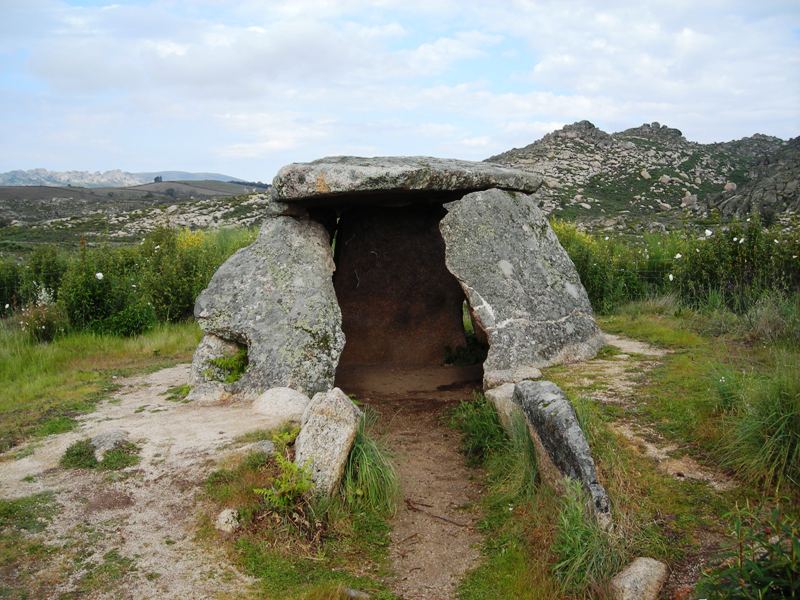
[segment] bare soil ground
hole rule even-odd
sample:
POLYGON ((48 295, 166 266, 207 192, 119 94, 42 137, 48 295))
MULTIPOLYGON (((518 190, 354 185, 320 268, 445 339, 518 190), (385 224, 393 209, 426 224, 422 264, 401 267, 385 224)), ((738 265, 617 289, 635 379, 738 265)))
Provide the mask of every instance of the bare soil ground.
POLYGON ((97 411, 85 416, 77 430, 35 442, 28 450, 31 454, 17 460, 7 455, 0 460, 0 498, 14 498, 45 491, 53 492, 58 509, 52 523, 36 539, 59 550, 28 583, 31 598, 55 598, 72 594, 87 598, 212 598, 248 590, 251 581, 232 568, 225 556, 195 542, 197 511, 202 480, 226 454, 243 451, 231 444, 237 436, 255 429, 270 428, 281 425, 251 411, 249 405, 199 406, 166 400, 166 389, 188 382, 189 365, 182 365, 146 375, 121 380, 121 389, 109 400, 99 405, 97 411), (141 463, 119 472, 65 470, 57 465, 65 449, 75 441, 112 429, 123 429, 140 448, 141 463))
POLYGON ((360 381, 374 391, 357 396, 380 413, 379 428, 393 453, 402 489, 402 498, 396 515, 392 520, 390 555, 394 577, 390 585, 396 594, 409 600, 444 600, 455 597, 456 586, 467 571, 476 566, 480 559, 480 548, 483 538, 476 528, 480 515, 477 504, 482 492, 480 471, 467 466, 459 450, 460 434, 447 426, 447 418, 450 408, 460 401, 471 398, 476 372, 472 373, 473 383, 468 382, 469 369, 447 368, 361 373, 360 381), (393 389, 407 390, 403 393, 388 393, 393 389))

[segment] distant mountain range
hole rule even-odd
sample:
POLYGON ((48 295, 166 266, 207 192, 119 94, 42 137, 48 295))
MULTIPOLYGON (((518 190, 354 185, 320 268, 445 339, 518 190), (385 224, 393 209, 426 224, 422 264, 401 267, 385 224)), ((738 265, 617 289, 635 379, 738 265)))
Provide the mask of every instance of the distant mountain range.
POLYGON ((217 173, 198 173, 178 171, 143 172, 133 173, 116 169, 102 172, 76 171, 51 171, 47 169, 38 168, 27 170, 16 170, 0 173, 0 186, 69 186, 93 188, 100 187, 129 187, 153 182, 156 177, 160 177, 165 181, 227 181, 242 182, 239 178, 217 173))

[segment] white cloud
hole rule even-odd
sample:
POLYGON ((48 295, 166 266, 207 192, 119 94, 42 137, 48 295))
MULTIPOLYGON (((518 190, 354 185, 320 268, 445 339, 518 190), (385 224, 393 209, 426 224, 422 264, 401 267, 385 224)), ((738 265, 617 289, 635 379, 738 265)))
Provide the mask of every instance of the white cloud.
POLYGON ((29 166, 9 163, 39 154, 84 162, 73 168, 132 168, 143 159, 168 162, 175 156, 201 163, 185 166, 265 179, 283 162, 330 153, 444 153, 475 159, 528 143, 562 124, 586 118, 609 131, 657 120, 683 129, 689 138, 707 141, 738 137, 760 131, 790 137, 800 130, 800 10, 794 2, 697 2, 656 0, 636 4, 612 0, 599 9, 592 1, 512 0, 504 3, 446 0, 309 0, 281 1, 151 0, 109 7, 76 7, 54 0, 6 0, 0 32, 0 122, 15 153, 0 152, 0 169, 29 166), (81 124, 91 144, 81 144, 81 124), (123 160, 126 164, 97 164, 104 160, 123 160), (32 126, 48 135, 30 136, 32 126), (103 125, 91 117, 104 114, 103 125))

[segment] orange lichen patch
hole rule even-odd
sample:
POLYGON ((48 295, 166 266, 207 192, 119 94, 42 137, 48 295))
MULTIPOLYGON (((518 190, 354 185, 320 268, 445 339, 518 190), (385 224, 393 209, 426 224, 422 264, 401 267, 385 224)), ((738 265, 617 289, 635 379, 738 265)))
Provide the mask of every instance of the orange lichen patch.
POLYGON ((331 191, 329 186, 326 181, 323 174, 319 174, 316 180, 315 188, 317 193, 328 193, 331 191))

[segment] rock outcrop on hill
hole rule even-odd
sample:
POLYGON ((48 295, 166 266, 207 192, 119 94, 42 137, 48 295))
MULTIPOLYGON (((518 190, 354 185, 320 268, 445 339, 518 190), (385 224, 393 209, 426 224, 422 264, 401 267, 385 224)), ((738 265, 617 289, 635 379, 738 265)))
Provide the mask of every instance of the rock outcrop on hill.
POLYGON ((544 212, 578 220, 595 227, 610 229, 626 229, 633 225, 640 228, 654 221, 679 223, 686 215, 691 218, 705 215, 709 209, 709 200, 724 191, 741 187, 760 176, 759 164, 772 159, 787 144, 778 138, 758 134, 751 137, 725 143, 703 144, 688 141, 679 130, 655 122, 612 134, 604 132, 587 121, 581 121, 546 135, 532 144, 491 157, 486 161, 528 171, 543 176, 544 184, 536 195, 544 212))
POLYGON ((767 221, 772 221, 776 216, 787 213, 800 214, 800 137, 795 137, 773 154, 765 154, 755 169, 755 174, 752 181, 740 187, 730 187, 718 195, 710 199, 710 206, 719 209, 723 215, 740 217, 757 212, 767 221))

